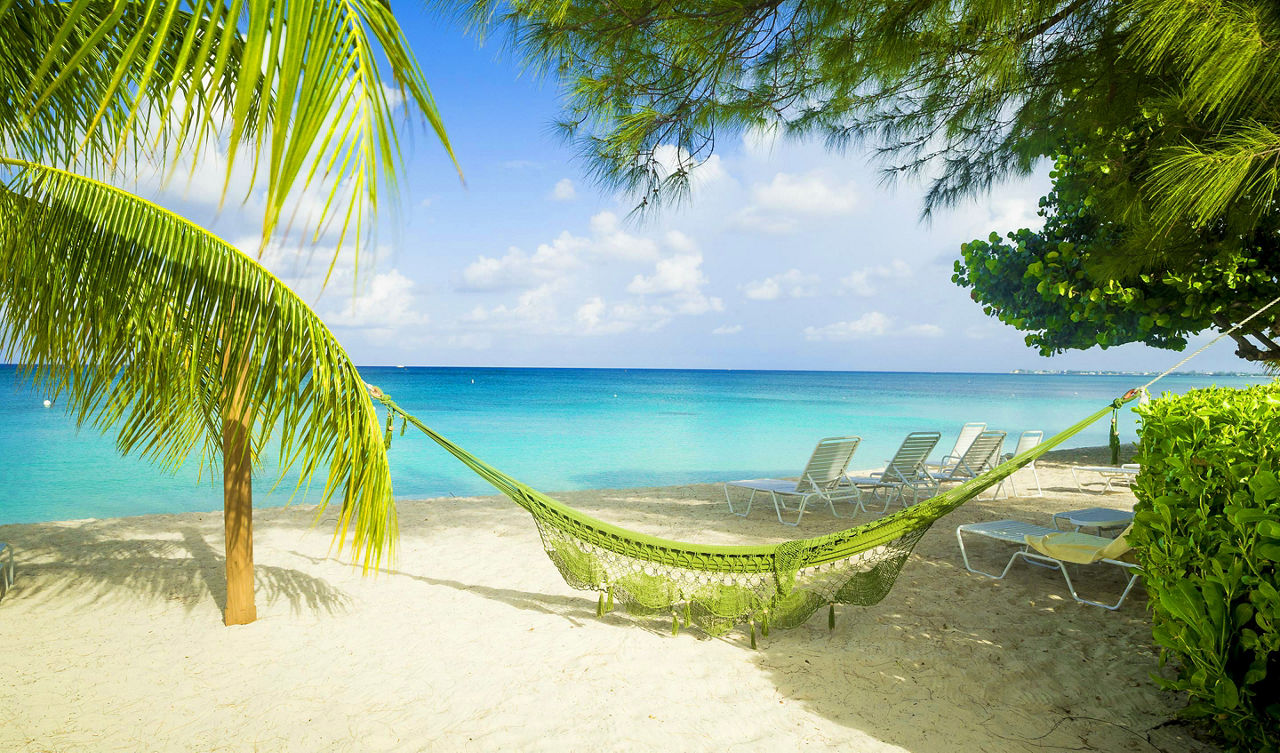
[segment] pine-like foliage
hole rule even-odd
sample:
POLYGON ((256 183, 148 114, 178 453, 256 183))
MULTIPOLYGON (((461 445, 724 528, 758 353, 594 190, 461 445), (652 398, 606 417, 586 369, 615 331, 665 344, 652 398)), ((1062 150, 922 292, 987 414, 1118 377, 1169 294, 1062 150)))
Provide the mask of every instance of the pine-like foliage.
POLYGON ((562 127, 605 181, 637 192, 642 205, 682 193, 690 171, 722 141, 752 127, 822 137, 835 147, 866 139, 885 161, 889 175, 918 174, 932 181, 924 209, 947 205, 1056 155, 1065 136, 1111 129, 1141 106, 1165 112, 1167 131, 1135 176, 1138 191, 1126 213, 1149 220, 1153 236, 1183 221, 1204 225, 1245 207, 1255 214, 1274 211, 1280 179, 1280 5, 1271 0, 871 0, 616 0, 604 5, 586 0, 453 0, 470 22, 483 33, 501 33, 536 69, 559 76, 569 90, 562 127), (663 145, 678 149, 673 162, 663 145))
POLYGON ((1065 115, 1064 93, 1083 87, 1098 88, 1117 63, 1117 4, 1103 0, 938 0, 846 2, 842 0, 617 0, 604 5, 584 0, 476 0, 460 3, 469 21, 482 32, 501 32, 539 70, 558 75, 569 89, 563 131, 576 140, 603 180, 638 192, 643 203, 679 194, 687 184, 688 171, 711 153, 717 143, 748 128, 777 129, 796 135, 817 134, 836 147, 870 138, 895 172, 926 173, 936 179, 927 198, 928 207, 944 205, 1007 174, 1028 172, 1052 139, 1053 126, 1065 115), (676 164, 660 149, 663 145, 678 148, 676 164))

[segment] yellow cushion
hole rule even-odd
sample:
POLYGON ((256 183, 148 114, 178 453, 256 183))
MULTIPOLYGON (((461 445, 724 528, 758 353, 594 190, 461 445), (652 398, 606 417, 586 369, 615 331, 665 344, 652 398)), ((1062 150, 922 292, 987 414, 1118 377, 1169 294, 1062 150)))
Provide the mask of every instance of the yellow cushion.
POLYGON ((1077 532, 1062 532, 1035 536, 1029 535, 1025 537, 1026 543, 1039 553, 1066 562, 1081 564, 1087 564, 1106 559, 1122 559, 1131 549, 1125 538, 1133 526, 1129 525, 1116 539, 1077 532))

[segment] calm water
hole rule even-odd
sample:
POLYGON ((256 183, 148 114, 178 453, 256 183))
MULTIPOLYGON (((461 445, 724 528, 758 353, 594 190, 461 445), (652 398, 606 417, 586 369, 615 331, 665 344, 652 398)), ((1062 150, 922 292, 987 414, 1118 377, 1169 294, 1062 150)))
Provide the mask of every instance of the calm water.
MULTIPOLYGON (((937 456, 949 449, 962 422, 983 421, 1012 435, 1031 428, 1054 434, 1146 379, 1126 376, 632 370, 430 368, 364 368, 361 373, 434 428, 505 471, 545 490, 662 485, 797 473, 818 438, 852 433, 864 438, 852 465, 865 468, 882 464, 909 430, 943 431, 937 456)), ((141 460, 117 455, 112 437, 77 428, 58 406, 48 409, 11 366, 0 366, 0 524, 221 509, 220 477, 198 481, 196 462, 172 476, 141 460)), ((406 498, 487 493, 492 490, 426 438, 409 433, 395 440, 390 456, 397 495, 406 498)), ((1209 385, 1242 386, 1265 378, 1174 376, 1160 382, 1159 389, 1176 392, 1209 385)), ((1102 445, 1108 440, 1105 420, 1073 439, 1069 446, 1102 445)), ((1122 440, 1134 440, 1134 415, 1122 410, 1122 440)), ((259 505, 287 504, 288 490, 258 498, 259 505)), ((266 467, 257 483, 262 491, 276 478, 266 467)))

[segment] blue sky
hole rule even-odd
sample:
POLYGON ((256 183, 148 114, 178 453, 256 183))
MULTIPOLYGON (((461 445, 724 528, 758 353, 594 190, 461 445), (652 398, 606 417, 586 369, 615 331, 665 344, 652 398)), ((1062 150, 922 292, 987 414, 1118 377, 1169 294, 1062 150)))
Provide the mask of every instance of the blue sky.
MULTIPOLYGON (((1135 345, 1043 358, 1024 345, 1021 334, 989 318, 949 279, 960 242, 1037 223, 1035 204, 1048 185, 1047 168, 1031 179, 1010 181, 964 206, 920 222, 922 185, 901 184, 889 190, 863 152, 831 153, 815 143, 779 141, 759 132, 721 139, 715 155, 696 171, 692 202, 637 223, 626 218, 635 200, 592 184, 572 149, 551 132, 559 103, 558 84, 522 75, 520 66, 412 3, 396 9, 435 94, 468 184, 463 187, 435 139, 420 129, 406 143, 406 173, 398 210, 380 216, 379 246, 373 264, 363 264, 356 285, 342 273, 322 293, 317 279, 329 253, 323 241, 308 263, 292 246, 269 250, 263 261, 311 301, 360 364, 959 371, 1006 371, 1014 368, 1152 370, 1172 364, 1178 355, 1135 345)), ((255 249, 258 217, 253 204, 216 211, 221 171, 213 160, 162 191, 140 189, 247 249, 255 249)), ((1190 369, 1247 369, 1224 341, 1196 360, 1190 369)))

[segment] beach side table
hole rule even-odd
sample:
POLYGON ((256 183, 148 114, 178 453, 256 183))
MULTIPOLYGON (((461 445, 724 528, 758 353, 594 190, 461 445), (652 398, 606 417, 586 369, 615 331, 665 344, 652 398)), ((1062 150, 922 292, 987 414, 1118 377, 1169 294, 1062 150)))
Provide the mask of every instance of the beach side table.
POLYGON ((1134 516, 1133 512, 1100 507, 1092 507, 1055 513, 1052 517, 1052 523, 1055 528, 1061 528, 1060 523, 1064 522, 1078 531, 1085 527, 1093 527, 1098 529, 1099 535, 1103 535, 1103 531, 1121 529, 1129 525, 1132 521, 1134 516))

